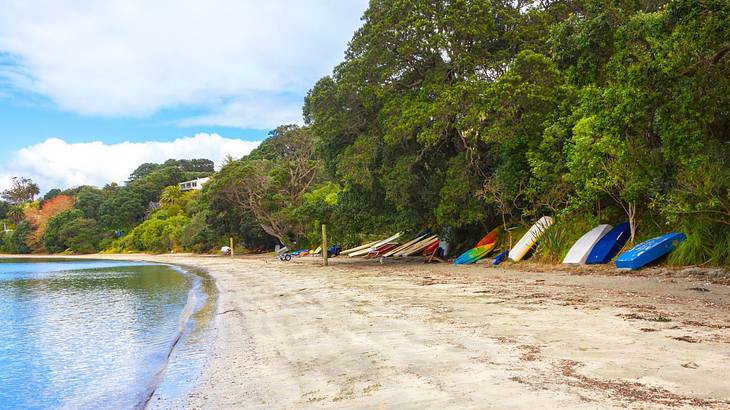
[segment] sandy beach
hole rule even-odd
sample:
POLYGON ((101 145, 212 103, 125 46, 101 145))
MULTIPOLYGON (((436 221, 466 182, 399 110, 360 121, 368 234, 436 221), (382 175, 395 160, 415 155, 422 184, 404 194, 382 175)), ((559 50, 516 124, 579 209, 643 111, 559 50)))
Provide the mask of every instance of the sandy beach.
POLYGON ((718 280, 687 271, 657 275, 647 274, 534 270, 530 272, 491 268, 481 264, 464 268, 446 264, 390 263, 337 258, 326 269, 313 257, 285 263, 269 257, 221 257, 182 255, 140 256, 103 256, 116 258, 149 260, 200 267, 214 277, 220 291, 213 356, 198 388, 190 393, 188 408, 205 409, 236 408, 526 408, 730 408, 730 287, 718 280))

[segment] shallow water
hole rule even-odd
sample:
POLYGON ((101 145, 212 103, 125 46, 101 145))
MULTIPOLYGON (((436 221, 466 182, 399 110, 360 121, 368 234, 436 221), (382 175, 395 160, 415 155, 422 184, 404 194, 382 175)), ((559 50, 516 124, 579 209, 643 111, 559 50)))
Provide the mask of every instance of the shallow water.
POLYGON ((202 343, 189 343, 193 336, 200 338, 200 329, 210 305, 204 284, 206 279, 191 273, 163 265, 136 262, 72 260, 0 259, 0 409, 31 408, 142 408, 157 388, 163 386, 162 394, 168 400, 181 395, 192 385, 195 374, 201 370, 205 347, 202 343), (172 353, 176 359, 172 362, 167 361, 172 353), (174 377, 170 380, 166 375, 172 372, 174 377))

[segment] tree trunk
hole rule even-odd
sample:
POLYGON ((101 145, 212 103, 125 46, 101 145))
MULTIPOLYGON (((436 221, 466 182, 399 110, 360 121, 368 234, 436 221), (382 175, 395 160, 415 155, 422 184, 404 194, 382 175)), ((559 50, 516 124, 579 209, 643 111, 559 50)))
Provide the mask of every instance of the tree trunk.
POLYGON ((634 243, 637 229, 636 212, 636 202, 629 202, 627 209, 627 214, 630 226, 630 236, 629 240, 632 244, 634 243))

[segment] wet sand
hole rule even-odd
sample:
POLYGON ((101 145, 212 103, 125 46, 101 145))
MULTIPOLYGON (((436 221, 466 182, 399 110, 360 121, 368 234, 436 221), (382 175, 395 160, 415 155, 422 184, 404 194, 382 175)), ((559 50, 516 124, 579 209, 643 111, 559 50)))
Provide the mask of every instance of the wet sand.
POLYGON ((201 267, 214 277, 220 290, 213 356, 197 389, 191 392, 187 407, 205 409, 236 408, 587 408, 730 408, 730 287, 718 280, 684 274, 628 274, 570 269, 556 272, 547 267, 518 271, 507 267, 498 269, 482 264, 459 267, 445 264, 393 263, 337 258, 325 269, 316 258, 304 258, 286 263, 270 257, 224 257, 181 255, 104 255, 115 258, 148 260, 201 267))

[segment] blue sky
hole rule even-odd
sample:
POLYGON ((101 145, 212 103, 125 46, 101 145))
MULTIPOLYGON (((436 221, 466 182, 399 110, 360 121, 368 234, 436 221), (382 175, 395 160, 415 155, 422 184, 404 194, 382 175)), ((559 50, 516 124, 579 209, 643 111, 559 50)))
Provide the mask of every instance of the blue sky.
POLYGON ((192 115, 198 115, 203 111, 186 109, 166 109, 144 118, 85 116, 70 112, 60 111, 51 104, 40 105, 30 104, 17 97, 0 99, 0 142, 0 160, 8 160, 18 149, 40 143, 51 137, 56 137, 72 143, 95 141, 101 141, 112 144, 126 141, 141 142, 152 140, 167 141, 200 133, 216 133, 227 137, 255 141, 265 138, 268 131, 264 129, 258 129, 217 126, 179 126, 177 122, 192 115))
POLYGON ((163 156, 192 157, 204 154, 219 162, 227 154, 239 157, 249 151, 276 125, 301 121, 301 106, 307 90, 341 60, 348 42, 360 24, 368 0, 279 0, 267 3, 254 0, 177 1, 109 0, 103 2, 62 0, 0 0, 0 188, 5 187, 12 176, 28 176, 38 181, 44 189, 87 183, 99 185, 111 180, 122 181, 138 162, 166 160, 163 156))

